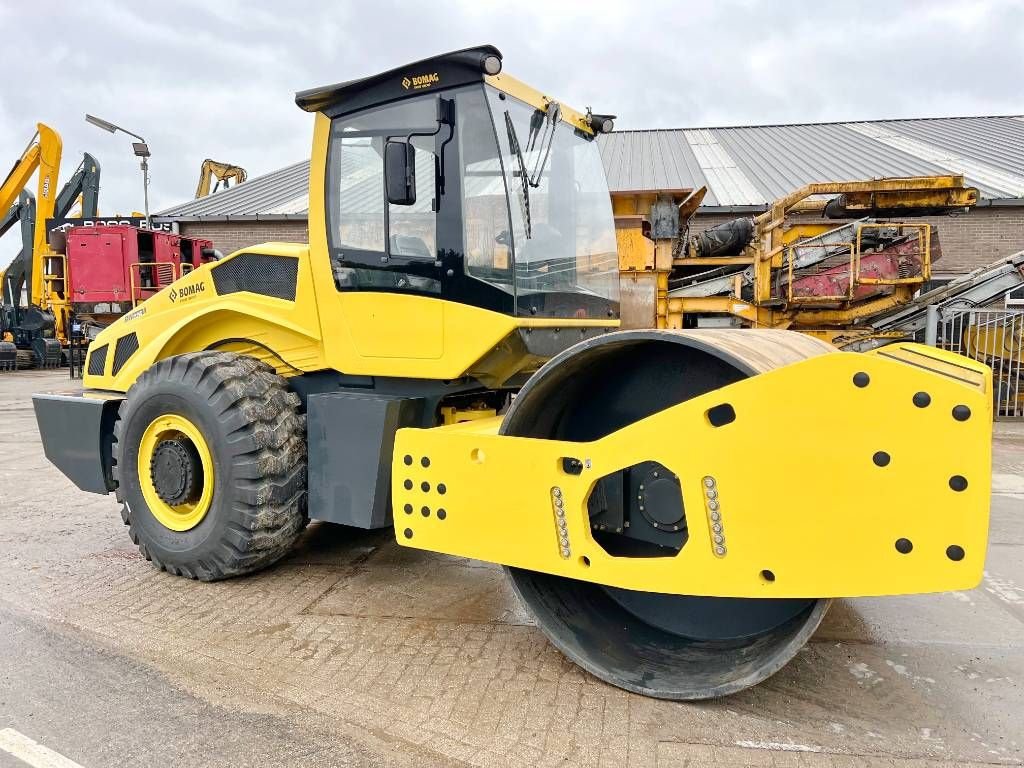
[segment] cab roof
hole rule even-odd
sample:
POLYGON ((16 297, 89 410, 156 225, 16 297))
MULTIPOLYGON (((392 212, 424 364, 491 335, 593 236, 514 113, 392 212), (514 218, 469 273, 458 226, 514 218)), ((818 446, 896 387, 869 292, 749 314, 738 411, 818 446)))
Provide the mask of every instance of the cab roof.
POLYGON ((367 77, 296 92, 295 103, 306 112, 322 112, 331 117, 443 88, 454 87, 484 80, 483 60, 490 55, 502 58, 501 52, 491 45, 482 45, 438 55, 367 77))

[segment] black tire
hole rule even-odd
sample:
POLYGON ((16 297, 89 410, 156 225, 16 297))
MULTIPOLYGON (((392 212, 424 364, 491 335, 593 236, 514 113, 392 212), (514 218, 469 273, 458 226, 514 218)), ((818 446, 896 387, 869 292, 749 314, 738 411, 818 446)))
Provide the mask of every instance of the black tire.
POLYGON ((113 458, 118 500, 123 503, 122 518, 144 558, 173 574, 207 582, 253 572, 274 563, 288 552, 306 524, 306 450, 305 417, 299 413, 300 400, 270 366, 247 356, 223 352, 198 352, 176 356, 157 362, 140 376, 127 393, 114 428, 113 458), (145 503, 138 474, 138 457, 141 438, 150 422, 165 412, 180 415, 199 428, 213 458, 214 488, 209 510, 197 525, 187 531, 174 531, 160 523, 145 503))

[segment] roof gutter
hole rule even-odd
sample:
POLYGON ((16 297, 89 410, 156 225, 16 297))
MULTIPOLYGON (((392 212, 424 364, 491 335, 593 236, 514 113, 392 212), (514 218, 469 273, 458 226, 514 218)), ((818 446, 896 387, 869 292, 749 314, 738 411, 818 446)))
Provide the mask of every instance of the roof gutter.
POLYGON ((189 223, 267 222, 290 221, 308 221, 308 213, 296 213, 292 214, 254 214, 250 215, 240 214, 212 215, 180 215, 166 214, 152 217, 155 222, 164 223, 168 222, 189 223))

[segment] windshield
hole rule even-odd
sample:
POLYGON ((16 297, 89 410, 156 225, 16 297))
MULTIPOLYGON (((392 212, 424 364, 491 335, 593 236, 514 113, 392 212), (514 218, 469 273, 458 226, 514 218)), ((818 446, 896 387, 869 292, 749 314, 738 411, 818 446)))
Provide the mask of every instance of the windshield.
MULTIPOLYGON (((544 317, 607 317, 618 310, 618 264, 613 215, 603 167, 594 138, 564 121, 548 119, 558 106, 549 106, 547 114, 490 87, 486 89, 492 123, 485 136, 478 126, 465 124, 458 133, 462 144, 464 211, 468 274, 515 295, 518 312, 544 317), (500 156, 492 154, 496 133, 500 156)), ((460 117, 480 114, 477 110, 460 109, 460 117)))

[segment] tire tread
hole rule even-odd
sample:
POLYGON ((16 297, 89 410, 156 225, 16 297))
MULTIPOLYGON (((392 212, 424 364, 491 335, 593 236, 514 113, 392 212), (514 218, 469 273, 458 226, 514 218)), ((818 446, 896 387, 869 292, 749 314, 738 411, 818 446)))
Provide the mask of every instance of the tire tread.
POLYGON ((248 573, 269 566, 287 554, 306 524, 306 459, 305 416, 299 413, 299 399, 272 367, 256 359, 228 352, 203 351, 176 356, 154 363, 132 386, 120 408, 123 416, 134 398, 142 398, 153 383, 173 378, 191 386, 197 399, 209 403, 225 435, 234 471, 235 482, 220 491, 231 495, 223 504, 228 535, 222 536, 213 553, 207 552, 193 562, 158 562, 144 541, 120 487, 121 475, 119 464, 125 421, 119 418, 114 427, 113 475, 118 484, 115 497, 122 503, 122 518, 141 553, 161 569, 186 578, 213 581, 248 573))

